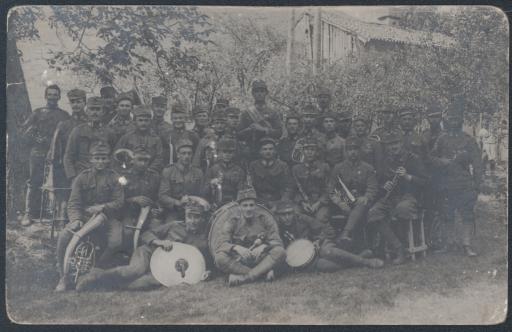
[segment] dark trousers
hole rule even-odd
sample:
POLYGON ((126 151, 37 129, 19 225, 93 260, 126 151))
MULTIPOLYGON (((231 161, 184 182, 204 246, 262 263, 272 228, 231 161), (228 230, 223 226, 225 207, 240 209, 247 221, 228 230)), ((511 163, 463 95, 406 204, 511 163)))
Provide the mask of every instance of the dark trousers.
POLYGON ((37 153, 31 152, 29 159, 29 178, 26 183, 27 183, 27 187, 25 207, 25 213, 32 217, 35 217, 39 211, 41 202, 41 187, 43 183, 44 177, 45 156, 37 153))

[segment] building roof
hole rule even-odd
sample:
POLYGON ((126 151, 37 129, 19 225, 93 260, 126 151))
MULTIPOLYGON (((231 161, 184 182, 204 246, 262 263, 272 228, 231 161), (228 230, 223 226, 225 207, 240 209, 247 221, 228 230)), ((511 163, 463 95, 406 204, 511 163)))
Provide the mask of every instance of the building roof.
POLYGON ((363 22, 346 14, 329 12, 322 11, 322 21, 337 27, 342 30, 353 33, 365 44, 370 41, 375 40, 416 45, 430 45, 445 48, 453 48, 457 43, 455 39, 444 34, 400 28, 384 24, 372 23, 363 22))

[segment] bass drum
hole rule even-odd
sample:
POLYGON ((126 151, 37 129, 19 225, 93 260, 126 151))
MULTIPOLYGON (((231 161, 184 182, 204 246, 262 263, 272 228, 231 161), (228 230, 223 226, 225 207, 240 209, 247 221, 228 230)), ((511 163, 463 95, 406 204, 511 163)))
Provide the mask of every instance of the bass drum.
MULTIPOLYGON (((210 219, 210 230, 208 239, 209 249, 213 256, 216 251, 221 244, 221 242, 218 236, 222 230, 226 221, 230 220, 231 218, 236 217, 240 218, 242 214, 241 208, 237 202, 231 202, 224 205, 214 212, 210 219)), ((276 223, 276 227, 277 229, 277 224, 273 215, 267 208, 260 204, 256 204, 255 210, 255 214, 263 214, 276 223)))

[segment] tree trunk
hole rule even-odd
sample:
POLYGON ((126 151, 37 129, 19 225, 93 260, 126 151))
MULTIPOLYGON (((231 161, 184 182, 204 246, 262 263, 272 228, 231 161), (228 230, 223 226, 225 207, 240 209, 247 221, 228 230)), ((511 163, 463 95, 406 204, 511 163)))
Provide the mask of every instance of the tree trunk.
POLYGON ((6 68, 6 88, 7 110, 6 116, 7 122, 7 156, 6 179, 7 183, 6 190, 6 210, 9 221, 16 217, 16 212, 22 210, 24 206, 25 181, 28 177, 28 165, 29 147, 23 144, 19 132, 22 124, 31 113, 31 107, 25 82, 20 59, 19 52, 16 45, 16 38, 12 26, 13 18, 16 13, 14 10, 10 15, 8 21, 7 49, 6 68))

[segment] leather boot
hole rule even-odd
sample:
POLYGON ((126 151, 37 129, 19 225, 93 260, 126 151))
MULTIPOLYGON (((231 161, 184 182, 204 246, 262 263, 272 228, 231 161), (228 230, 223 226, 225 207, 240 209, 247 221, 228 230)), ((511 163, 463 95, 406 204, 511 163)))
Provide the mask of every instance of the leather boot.
POLYGON ((32 189, 29 187, 27 187, 25 202, 25 213, 20 223, 23 226, 28 226, 32 224, 32 217, 31 213, 32 195, 32 189))
POLYGON ((472 249, 471 244, 473 236, 474 227, 474 223, 463 223, 462 226, 462 240, 463 244, 464 252, 468 257, 473 257, 477 256, 477 253, 472 249))
POLYGON ((90 272, 80 277, 76 285, 75 289, 78 291, 82 291, 87 290, 93 288, 96 283, 97 283, 105 277, 106 277, 104 270, 97 268, 93 268, 90 272))

